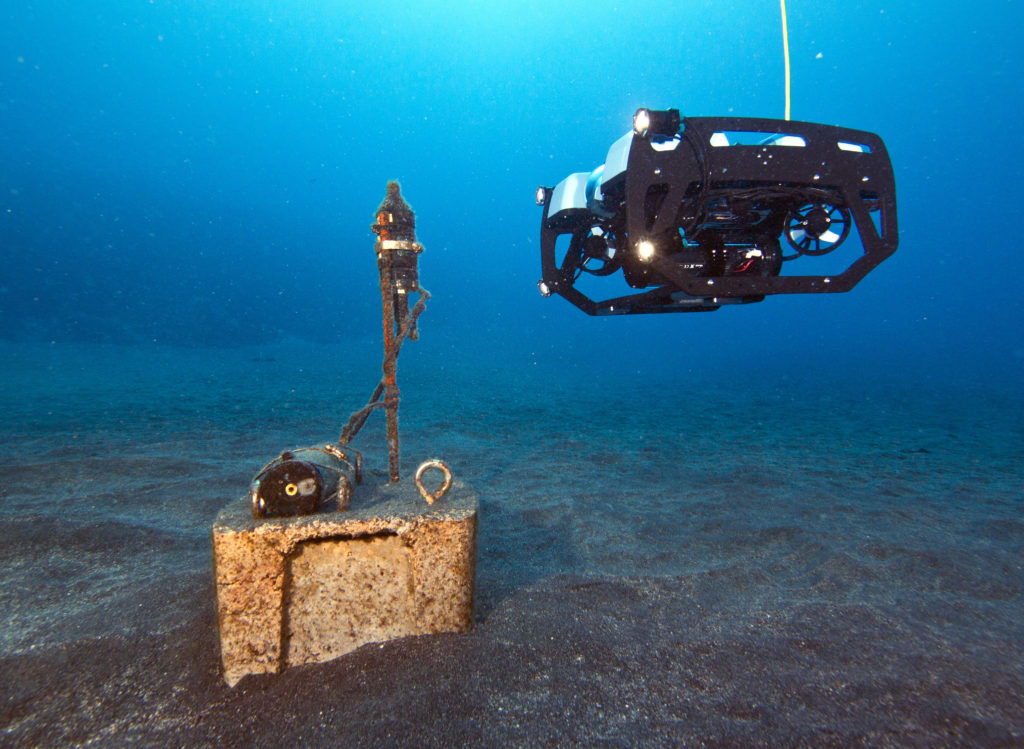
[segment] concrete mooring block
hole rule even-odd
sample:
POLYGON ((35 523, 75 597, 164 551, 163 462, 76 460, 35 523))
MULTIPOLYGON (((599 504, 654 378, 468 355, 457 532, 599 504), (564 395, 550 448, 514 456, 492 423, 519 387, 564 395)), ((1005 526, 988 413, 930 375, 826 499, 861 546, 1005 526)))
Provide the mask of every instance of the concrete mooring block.
POLYGON ((330 660, 366 644, 410 635, 468 631, 472 626, 478 500, 470 487, 457 481, 446 495, 431 505, 424 501, 410 479, 396 484, 362 485, 355 494, 350 511, 253 520, 248 497, 231 503, 218 515, 212 530, 218 625, 224 679, 233 687, 246 674, 275 673, 291 666, 330 660))

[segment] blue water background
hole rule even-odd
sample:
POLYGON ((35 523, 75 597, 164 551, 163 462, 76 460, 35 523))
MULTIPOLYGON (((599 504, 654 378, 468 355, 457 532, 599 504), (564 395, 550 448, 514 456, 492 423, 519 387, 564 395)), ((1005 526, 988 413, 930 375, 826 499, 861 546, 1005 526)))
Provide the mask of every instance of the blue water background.
POLYGON ((378 333, 380 313, 369 226, 387 180, 397 178, 417 214, 423 284, 435 294, 424 322, 427 336, 482 362, 573 361, 600 372, 609 352, 640 367, 692 367, 722 355, 754 367, 768 359, 809 367, 861 367, 865 376, 916 371, 927 377, 964 376, 1013 386, 1024 367, 1018 242, 1022 51, 1015 38, 1023 16, 1020 2, 789 2, 793 117, 880 133, 891 152, 899 195, 901 249, 848 295, 783 298, 709 314, 590 319, 559 298, 539 298, 539 210, 533 204, 533 188, 597 166, 639 106, 678 107, 687 115, 783 116, 784 76, 779 5, 775 2, 413 2, 397 5, 338 2, 183 2, 106 0, 100 3, 30 2, 11 4, 0 15, 0 337, 14 341, 235 346, 294 339, 341 344, 378 333))

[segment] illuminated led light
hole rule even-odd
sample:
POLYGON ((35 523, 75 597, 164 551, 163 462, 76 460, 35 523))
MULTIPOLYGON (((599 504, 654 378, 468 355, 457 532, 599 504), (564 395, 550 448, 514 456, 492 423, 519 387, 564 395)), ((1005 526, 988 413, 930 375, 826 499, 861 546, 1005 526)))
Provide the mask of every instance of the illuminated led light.
POLYGON ((650 111, 645 108, 640 108, 635 114, 633 120, 633 130, 638 135, 645 135, 649 129, 651 124, 650 111))
POLYGON ((638 255, 641 260, 646 262, 652 258, 655 252, 655 247, 652 242, 645 240, 639 243, 638 248, 638 255))
POLYGON ((544 281, 542 280, 537 282, 538 289, 540 293, 543 297, 547 297, 551 296, 552 292, 550 286, 544 281))
POLYGON ((646 108, 641 108, 635 113, 633 121, 633 130, 635 135, 645 138, 654 138, 655 143, 663 138, 671 138, 678 133, 681 123, 681 117, 678 109, 660 110, 650 110, 646 108))
POLYGON ((545 204, 547 196, 547 188, 540 186, 536 189, 535 197, 535 201, 538 206, 542 206, 545 204))

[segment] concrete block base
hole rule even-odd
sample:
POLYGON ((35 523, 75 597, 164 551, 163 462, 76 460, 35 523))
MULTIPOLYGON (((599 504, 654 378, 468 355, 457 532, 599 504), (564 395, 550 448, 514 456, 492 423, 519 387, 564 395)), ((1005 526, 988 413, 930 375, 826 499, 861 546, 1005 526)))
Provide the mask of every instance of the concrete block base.
POLYGON ((430 506, 423 500, 410 478, 396 484, 360 485, 348 512, 322 512, 308 516, 252 520, 248 497, 231 503, 217 517, 212 531, 219 634, 224 679, 233 687, 246 674, 275 673, 294 665, 331 660, 364 644, 410 635, 468 631, 472 625, 477 511, 477 497, 467 485, 456 482, 448 494, 430 506))

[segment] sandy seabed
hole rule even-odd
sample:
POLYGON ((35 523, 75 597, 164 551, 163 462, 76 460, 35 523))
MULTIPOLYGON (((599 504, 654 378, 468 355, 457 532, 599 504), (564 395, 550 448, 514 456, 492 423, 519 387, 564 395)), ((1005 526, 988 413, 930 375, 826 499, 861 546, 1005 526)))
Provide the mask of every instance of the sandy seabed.
MULTIPOLYGON (((219 508, 244 492, 252 475, 280 450, 333 440, 380 376, 377 355, 293 343, 257 350, 208 351, 170 348, 4 344, 0 547, 5 566, 0 598, 0 743, 7 745, 545 745, 1024 745, 1024 396, 1010 388, 903 378, 879 382, 848 373, 740 371, 724 361, 701 372, 632 371, 619 363, 600 376, 584 367, 478 358, 452 351, 402 355, 404 474, 428 457, 442 456, 481 498, 475 629, 470 634, 427 636, 369 645, 333 662, 245 680, 231 690, 219 678, 209 531, 219 508)), ((356 441, 373 472, 386 468, 382 421, 376 416, 356 441)))

